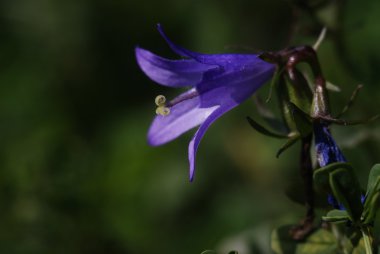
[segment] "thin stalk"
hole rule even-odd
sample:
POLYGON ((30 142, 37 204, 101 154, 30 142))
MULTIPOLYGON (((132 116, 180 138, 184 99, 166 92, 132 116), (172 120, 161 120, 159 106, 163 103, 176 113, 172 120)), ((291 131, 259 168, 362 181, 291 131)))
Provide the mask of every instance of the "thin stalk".
POLYGON ((367 254, 373 254, 372 241, 372 236, 369 228, 367 227, 362 227, 361 230, 363 237, 366 253, 367 254))
POLYGON ((338 247, 341 252, 339 253, 348 254, 352 253, 352 246, 349 241, 344 234, 339 226, 335 224, 331 224, 332 233, 333 233, 337 241, 338 247))

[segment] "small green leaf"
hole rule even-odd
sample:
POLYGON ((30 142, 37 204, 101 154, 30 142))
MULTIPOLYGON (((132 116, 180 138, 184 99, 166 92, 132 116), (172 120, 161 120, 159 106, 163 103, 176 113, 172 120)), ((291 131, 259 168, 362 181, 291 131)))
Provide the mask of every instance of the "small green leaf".
POLYGON ((328 212, 327 215, 322 217, 323 220, 327 222, 336 223, 341 223, 346 222, 350 219, 349 218, 347 211, 343 210, 336 210, 336 209, 328 212))
POLYGON ((366 196, 366 200, 364 204, 364 210, 362 216, 363 223, 367 224, 373 222, 375 218, 380 196, 380 164, 375 164, 372 168, 370 172, 368 180, 366 196))
POLYGON ((376 193, 370 196, 372 197, 367 198, 367 199, 364 205, 364 210, 362 216, 363 224, 370 224, 374 222, 379 205, 380 196, 380 192, 374 192, 376 193))
POLYGON ((346 168, 339 168, 329 173, 329 180, 331 189, 334 196, 338 202, 342 204, 347 211, 348 215, 354 222, 358 222, 360 220, 363 210, 363 206, 361 202, 361 190, 358 182, 356 177, 353 173, 353 171, 346 168))
POLYGON ((329 174, 336 170, 340 168, 345 168, 349 170, 353 170, 349 163, 342 162, 338 162, 336 163, 332 163, 324 167, 315 170, 313 176, 316 187, 319 188, 323 189, 326 191, 331 192, 331 190, 329 180, 329 174))
POLYGON ((379 191, 380 185, 379 187, 380 175, 380 164, 375 164, 371 169, 368 179, 367 191, 366 196, 369 196, 373 191, 379 191), (377 187, 376 190, 374 190, 375 188, 376 187, 377 187))
POLYGON ((361 191, 360 186, 354 172, 353 168, 347 163, 340 163, 333 163, 325 167, 316 170, 313 175, 316 186, 323 189, 328 192, 332 193, 339 203, 343 205, 347 211, 349 216, 353 221, 358 222, 360 218, 363 211, 363 206, 361 202, 361 191))
POLYGON ((253 128, 260 133, 264 135, 272 137, 279 138, 284 139, 282 138, 287 138, 287 135, 275 133, 267 129, 252 119, 253 118, 247 117, 247 120, 251 126, 253 128))

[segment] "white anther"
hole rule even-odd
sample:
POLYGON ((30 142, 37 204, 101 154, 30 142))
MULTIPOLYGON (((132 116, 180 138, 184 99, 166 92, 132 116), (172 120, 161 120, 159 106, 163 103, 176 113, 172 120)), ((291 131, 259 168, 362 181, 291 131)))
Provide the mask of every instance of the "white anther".
POLYGON ((164 106, 166 101, 166 100, 165 96, 161 95, 158 95, 155 99, 155 104, 160 107, 160 106, 164 106))
POLYGON ((156 113, 157 115, 166 116, 170 114, 170 108, 163 106, 159 106, 158 108, 157 106, 156 113))

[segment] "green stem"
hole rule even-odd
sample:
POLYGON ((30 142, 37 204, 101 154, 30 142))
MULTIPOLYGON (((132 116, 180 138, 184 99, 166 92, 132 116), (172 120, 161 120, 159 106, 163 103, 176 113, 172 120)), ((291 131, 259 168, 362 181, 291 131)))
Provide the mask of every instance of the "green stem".
POLYGON ((336 238, 339 250, 342 251, 338 253, 348 254, 352 253, 352 246, 349 241, 345 236, 340 227, 336 224, 331 224, 333 233, 336 238))
POLYGON ((363 236, 365 248, 366 250, 366 254, 373 254, 372 243, 372 236, 369 228, 367 227, 363 227, 361 230, 363 236))

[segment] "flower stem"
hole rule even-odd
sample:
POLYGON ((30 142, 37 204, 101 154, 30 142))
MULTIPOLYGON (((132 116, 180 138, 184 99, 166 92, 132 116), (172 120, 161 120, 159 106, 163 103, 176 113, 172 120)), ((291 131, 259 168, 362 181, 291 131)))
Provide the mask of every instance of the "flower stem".
POLYGON ((362 227, 361 230, 363 237, 366 253, 367 254, 373 254, 372 243, 372 236, 369 228, 367 227, 362 227))

